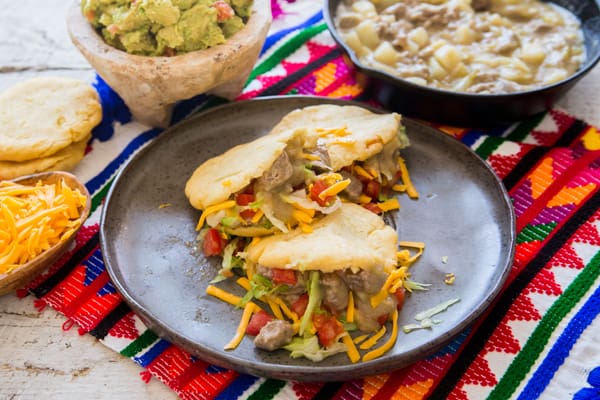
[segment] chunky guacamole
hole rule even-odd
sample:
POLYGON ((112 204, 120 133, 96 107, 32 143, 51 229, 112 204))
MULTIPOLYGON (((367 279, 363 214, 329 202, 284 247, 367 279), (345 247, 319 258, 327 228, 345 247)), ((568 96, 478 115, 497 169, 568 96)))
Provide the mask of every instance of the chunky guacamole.
POLYGON ((249 17, 252 0, 82 0, 81 5, 83 15, 99 32, 108 44, 132 54, 151 56, 170 56, 211 47, 223 43, 242 28, 249 17))

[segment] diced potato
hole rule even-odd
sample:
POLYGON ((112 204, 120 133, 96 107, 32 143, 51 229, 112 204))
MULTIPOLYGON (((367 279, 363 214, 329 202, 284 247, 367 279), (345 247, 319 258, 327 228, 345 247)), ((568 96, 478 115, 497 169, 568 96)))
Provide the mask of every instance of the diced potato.
POLYGON ((427 81, 425 79, 418 77, 405 77, 404 80, 417 84, 422 85, 427 85, 427 81))
POLYGON ((435 79, 440 80, 444 79, 448 74, 447 72, 436 59, 437 58, 430 58, 429 61, 429 65, 430 75, 435 78, 435 79))
POLYGON ((390 65, 394 65, 398 59, 398 53, 390 43, 391 42, 381 42, 373 52, 373 57, 378 61, 385 64, 390 65))
POLYGON ((359 58, 366 56, 369 52, 369 49, 364 46, 355 31, 349 31, 343 34, 342 37, 343 41, 350 47, 359 58))
POLYGON ((556 69, 548 70, 544 75, 544 83, 547 84, 552 84, 563 80, 568 76, 567 71, 561 68, 554 68, 556 69))
POLYGON ((418 45, 414 42, 410 40, 409 39, 406 43, 405 49, 413 55, 417 55, 419 53, 420 49, 418 45))
POLYGON ((365 1, 361 0, 354 3, 352 6, 353 11, 363 15, 365 17, 375 16, 377 13, 374 4, 369 1, 365 1))
POLYGON ((470 44, 475 40, 476 36, 475 32, 469 27, 465 25, 462 25, 456 29, 455 39, 456 43, 464 45, 466 45, 470 44))
POLYGON ((358 25, 355 30, 361 42, 366 46, 372 49, 374 49, 379 45, 380 41, 376 28, 375 23, 370 20, 365 20, 358 25))
POLYGON ((470 73, 454 83, 453 89, 459 91, 466 91, 473 84, 476 74, 474 73, 470 73))
POLYGON ((544 61, 545 57, 545 53, 542 48, 542 47, 537 44, 527 44, 522 47, 521 55, 520 58, 527 63, 535 65, 539 65, 544 61))
POLYGON ((434 54, 435 59, 441 64, 446 71, 452 71, 461 61, 461 57, 456 47, 449 45, 445 45, 436 50, 434 54))
POLYGON ((408 37, 410 41, 414 42, 416 44, 421 48, 425 46, 429 43, 429 36, 426 30, 422 27, 417 27, 419 28, 414 29, 408 33, 408 37))
POLYGON ((519 83, 524 84, 531 82, 532 76, 531 74, 509 66, 502 66, 499 71, 500 71, 500 76, 504 79, 519 83))
POLYGON ((466 66, 463 62, 461 62, 456 65, 456 67, 451 71, 450 75, 454 78, 460 78, 466 76, 469 72, 469 71, 466 66))

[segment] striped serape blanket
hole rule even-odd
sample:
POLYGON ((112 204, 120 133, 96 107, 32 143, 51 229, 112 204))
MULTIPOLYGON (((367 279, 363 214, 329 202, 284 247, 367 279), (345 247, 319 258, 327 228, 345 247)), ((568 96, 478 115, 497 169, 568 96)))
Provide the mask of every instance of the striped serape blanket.
MULTIPOLYGON (((99 220, 103 200, 117 172, 129 159, 163 132, 133 121, 123 102, 99 77, 93 84, 100 94, 104 109, 103 123, 96 128, 86 156, 74 173, 85 182, 93 198, 91 216, 77 237, 75 247, 46 272, 17 294, 31 299, 40 310, 48 305, 66 316, 63 328, 77 327, 81 335, 89 334, 123 356, 123 362, 136 362, 142 369, 142 379, 159 379, 183 399, 437 399, 600 399, 600 168, 600 131, 563 110, 554 109, 515 124, 486 130, 439 127, 474 150, 497 173, 511 196, 517 219, 517 249, 510 275, 496 302, 476 323, 438 352, 403 369, 351 381, 307 383, 268 379, 242 374, 204 362, 163 339, 147 328, 123 301, 108 277, 99 246, 99 220)), ((303 94, 368 101, 363 84, 333 40, 323 20, 321 0, 272 0, 273 24, 260 57, 239 99, 278 95, 303 94)), ((172 123, 223 100, 201 95, 177 105, 172 123)))

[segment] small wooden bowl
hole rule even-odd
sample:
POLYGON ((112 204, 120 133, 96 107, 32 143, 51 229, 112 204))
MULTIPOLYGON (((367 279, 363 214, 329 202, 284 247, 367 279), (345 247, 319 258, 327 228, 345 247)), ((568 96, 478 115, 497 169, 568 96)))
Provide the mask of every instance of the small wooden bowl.
POLYGON ((26 185, 32 185, 41 180, 42 183, 51 184, 57 183, 62 179, 70 188, 79 190, 87 199, 84 209, 82 210, 79 218, 81 222, 78 229, 73 232, 67 239, 60 242, 42 253, 32 260, 18 267, 7 274, 0 274, 0 295, 3 295, 22 287, 32 280, 46 268, 50 266, 57 261, 59 257, 67 251, 75 238, 77 233, 89 215, 91 208, 91 201, 89 192, 83 183, 70 173, 57 171, 34 174, 20 177, 12 181, 26 185))

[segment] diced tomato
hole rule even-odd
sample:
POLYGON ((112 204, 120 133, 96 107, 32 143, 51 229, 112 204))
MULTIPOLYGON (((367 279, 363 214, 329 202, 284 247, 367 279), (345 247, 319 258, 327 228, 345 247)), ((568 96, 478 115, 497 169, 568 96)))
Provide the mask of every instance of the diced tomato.
MULTIPOLYGON (((246 206, 250 204, 255 201, 255 195, 251 193, 238 193, 235 198, 238 205, 242 206, 246 206)), ((248 220, 252 219, 256 215, 256 211, 251 209, 246 209, 239 212, 242 219, 248 220)))
POLYGON ((370 180, 364 185, 363 189, 363 193, 373 199, 378 199, 379 195, 381 191, 381 184, 376 180, 370 180))
POLYGON ((90 23, 94 21, 95 15, 94 11, 90 10, 85 15, 86 18, 89 23, 90 21, 90 23))
POLYGON ((334 343, 337 336, 344 332, 344 328, 340 321, 337 320, 334 316, 325 314, 315 314, 312 319, 315 329, 316 329, 318 338, 321 345, 328 347, 334 343))
POLYGON ((260 310, 252 315, 250 320, 246 329, 246 333, 249 335, 256 336, 260 331, 266 324, 274 319, 274 317, 263 310, 260 310))
POLYGON ((306 310, 308 303, 308 299, 309 301, 308 294, 304 293, 296 300, 291 304, 291 309, 298 317, 302 317, 304 314, 306 310))
POLYGON ((367 203, 367 204, 363 204, 363 207, 376 214, 380 214, 383 212, 376 203, 367 203))
POLYGON ((282 284, 295 285, 297 282, 296 273, 294 270, 286 269, 275 268, 271 270, 273 283, 278 284, 282 284))
POLYGON ((405 289, 403 288, 398 288, 394 293, 395 296, 397 301, 397 309, 400 310, 403 306, 405 295, 405 289))
POLYGON ((239 216, 245 220, 249 220, 253 218, 256 214, 256 211, 255 211, 251 209, 247 209, 240 211, 239 216))
POLYGON ((388 319, 389 318, 389 314, 382 314, 384 315, 380 315, 377 319, 378 324, 379 322, 379 325, 384 325, 388 319))
POLYGON ((227 240, 223 238, 218 230, 214 228, 210 228, 206 233, 203 243, 203 251, 206 256, 211 256, 220 255, 227 244, 227 240))
POLYGON ((255 201, 255 195, 251 193, 238 193, 236 196, 236 203, 241 206, 246 206, 255 201))
POLYGON ((333 196, 326 196, 323 200, 319 196, 320 193, 329 187, 327 183, 322 180, 317 180, 312 184, 310 191, 310 198, 315 201, 321 206, 326 206, 332 202, 336 198, 333 196))
POLYGON ((224 1, 223 0, 219 0, 215 2, 211 5, 217 10, 217 22, 221 22, 230 18, 234 16, 234 11, 230 5, 224 1))

